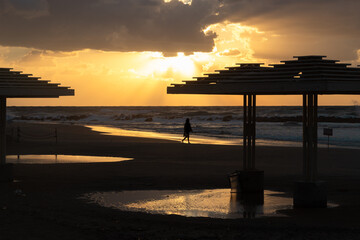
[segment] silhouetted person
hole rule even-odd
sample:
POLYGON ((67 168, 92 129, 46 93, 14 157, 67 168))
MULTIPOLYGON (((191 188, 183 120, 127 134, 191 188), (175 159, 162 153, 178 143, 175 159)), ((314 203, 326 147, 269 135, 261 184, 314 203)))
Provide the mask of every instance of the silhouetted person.
POLYGON ((190 138, 190 132, 192 132, 191 124, 190 123, 189 118, 187 118, 185 123, 184 126, 184 140, 183 138, 182 143, 186 138, 188 139, 188 143, 190 143, 189 136, 190 138))

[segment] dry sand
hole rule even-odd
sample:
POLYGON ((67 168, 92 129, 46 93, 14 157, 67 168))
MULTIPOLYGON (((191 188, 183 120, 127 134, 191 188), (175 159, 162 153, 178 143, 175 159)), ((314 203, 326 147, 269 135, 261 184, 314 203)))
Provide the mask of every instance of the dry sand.
MULTIPOLYGON (((268 217, 264 218, 229 220, 156 215, 120 211, 101 207, 95 204, 88 204, 79 198, 82 194, 97 191, 113 191, 143 189, 190 189, 229 188, 227 174, 241 168, 241 154, 242 150, 240 146, 200 145, 153 139, 127 137, 105 136, 81 126, 44 124, 22 124, 21 127, 39 133, 46 133, 57 127, 60 142, 32 140, 8 143, 8 154, 71 154, 130 157, 135 160, 115 163, 67 164, 14 164, 14 178, 19 181, 10 184, 2 183, 0 187, 0 239, 230 239, 360 239, 360 150, 340 149, 319 149, 319 168, 320 178, 328 182, 328 200, 341 205, 336 208, 323 209, 289 210, 283 212, 289 216, 285 218, 268 217)), ((257 147, 257 168, 265 171, 265 189, 284 191, 291 196, 293 182, 301 178, 302 148, 276 147, 257 147)))

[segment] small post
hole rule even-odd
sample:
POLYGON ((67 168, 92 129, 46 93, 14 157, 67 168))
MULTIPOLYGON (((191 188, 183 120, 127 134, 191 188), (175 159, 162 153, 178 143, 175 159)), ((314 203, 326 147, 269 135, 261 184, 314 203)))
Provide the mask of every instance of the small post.
POLYGON ((56 145, 58 143, 58 139, 57 128, 55 128, 55 135, 56 145))
POLYGON ((21 142, 20 141, 20 127, 17 127, 17 143, 21 142))
POLYGON ((328 138, 328 150, 329 148, 329 137, 333 135, 333 129, 331 128, 324 128, 323 131, 323 135, 327 136, 328 138))

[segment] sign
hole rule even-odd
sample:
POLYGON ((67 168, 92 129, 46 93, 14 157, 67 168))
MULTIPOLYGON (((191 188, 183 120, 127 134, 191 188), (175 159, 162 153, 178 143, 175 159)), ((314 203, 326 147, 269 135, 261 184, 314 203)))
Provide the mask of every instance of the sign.
POLYGON ((333 129, 331 128, 324 128, 323 131, 323 135, 330 136, 334 135, 333 134, 333 129))

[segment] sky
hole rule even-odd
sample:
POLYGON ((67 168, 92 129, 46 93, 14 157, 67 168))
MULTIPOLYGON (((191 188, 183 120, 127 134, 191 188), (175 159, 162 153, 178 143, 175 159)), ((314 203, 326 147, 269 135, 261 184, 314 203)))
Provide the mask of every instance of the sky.
MULTIPOLYGON (((8 99, 8 106, 182 106, 191 105, 202 106, 241 105, 243 96, 180 95, 166 95, 166 87, 173 83, 179 83, 184 80, 243 62, 279 63, 280 60, 288 60, 297 55, 326 55, 330 59, 336 59, 354 66, 360 65, 360 0, 180 0, 5 0, 0 0, 0 67, 9 67, 75 89, 75 96, 56 99, 8 99)), ((259 96, 257 105, 301 105, 301 96, 259 96)), ((360 101, 360 96, 320 96, 319 105, 357 105, 360 101)))

